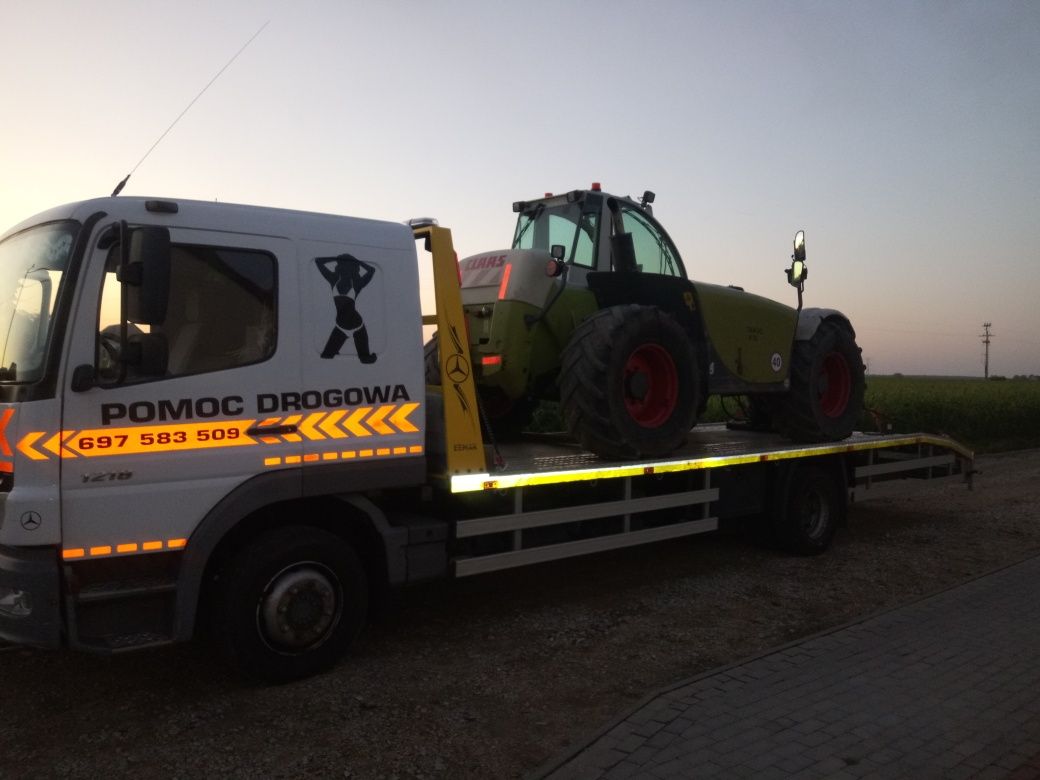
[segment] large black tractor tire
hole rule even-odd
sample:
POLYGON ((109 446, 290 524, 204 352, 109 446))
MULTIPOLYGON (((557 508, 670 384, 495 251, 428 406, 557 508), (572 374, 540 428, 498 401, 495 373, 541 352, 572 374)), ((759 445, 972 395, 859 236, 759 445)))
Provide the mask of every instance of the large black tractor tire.
POLYGON ((213 634, 224 657, 246 675, 265 682, 283 682, 299 679, 328 669, 342 656, 361 631, 366 619, 368 600, 367 580, 364 568, 349 544, 330 532, 310 526, 293 526, 266 531, 244 546, 222 566, 214 583, 213 634))
MULTIPOLYGON (((537 402, 530 398, 510 399, 497 388, 484 388, 477 386, 477 394, 484 411, 482 418, 486 417, 493 437, 498 441, 510 441, 520 438, 523 430, 530 424, 537 402)), ((439 386, 441 382, 438 341, 435 333, 433 337, 424 344, 424 371, 426 384, 439 386)))
POLYGON ((810 340, 796 342, 792 353, 789 391, 777 405, 773 415, 773 422, 778 431, 792 440, 809 442, 836 441, 846 438, 852 433, 863 409, 865 386, 865 369, 851 327, 842 319, 823 320, 810 340))
POLYGON ((700 389, 695 350, 687 334, 675 319, 657 308, 631 304, 602 309, 585 320, 575 330, 561 356, 561 405, 566 428, 588 449, 601 457, 626 459, 667 455, 683 444, 696 421, 700 389))
POLYGON ((424 365, 425 383, 428 385, 441 385, 441 380, 439 358, 439 349, 436 331, 433 336, 424 344, 424 365))
POLYGON ((821 464, 798 463, 780 471, 772 500, 771 515, 772 540, 782 549, 798 555, 816 555, 825 551, 830 545, 838 527, 844 524, 847 510, 847 493, 838 468, 826 468, 821 464))

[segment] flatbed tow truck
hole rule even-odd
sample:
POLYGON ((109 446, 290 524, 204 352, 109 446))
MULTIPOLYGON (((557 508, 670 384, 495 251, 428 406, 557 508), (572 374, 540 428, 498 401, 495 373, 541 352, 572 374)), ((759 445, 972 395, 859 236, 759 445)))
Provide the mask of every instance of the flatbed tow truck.
POLYGON ((361 631, 374 596, 390 588, 446 577, 461 577, 712 531, 725 522, 748 523, 770 541, 803 555, 824 551, 843 520, 848 499, 891 479, 972 478, 973 453, 949 438, 927 434, 855 435, 837 443, 797 444, 769 434, 704 424, 690 431, 685 444, 665 457, 627 461, 598 458, 563 436, 545 434, 497 444, 485 440, 469 359, 458 269, 449 230, 428 222, 403 224, 225 204, 120 197, 81 202, 50 211, 10 230, 0 242, 0 323, 7 329, 0 381, 0 638, 17 643, 112 653, 191 639, 205 620, 226 657, 249 675, 270 681, 300 678, 335 664, 361 631), (432 256, 437 313, 423 319, 419 305, 417 240, 432 256), (421 323, 437 324, 441 383, 426 385, 421 323))

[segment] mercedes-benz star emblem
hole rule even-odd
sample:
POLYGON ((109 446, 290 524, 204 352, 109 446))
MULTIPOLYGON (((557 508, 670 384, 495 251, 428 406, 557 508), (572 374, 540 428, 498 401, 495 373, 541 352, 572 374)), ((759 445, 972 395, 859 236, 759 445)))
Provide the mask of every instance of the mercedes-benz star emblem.
POLYGON ((445 367, 448 378, 454 383, 459 384, 469 377, 470 372, 469 365, 465 358, 459 354, 453 354, 448 357, 445 367))
POLYGON ((20 519, 21 525, 26 531, 33 531, 39 528, 42 523, 42 519, 39 513, 33 511, 29 511, 22 514, 20 519))

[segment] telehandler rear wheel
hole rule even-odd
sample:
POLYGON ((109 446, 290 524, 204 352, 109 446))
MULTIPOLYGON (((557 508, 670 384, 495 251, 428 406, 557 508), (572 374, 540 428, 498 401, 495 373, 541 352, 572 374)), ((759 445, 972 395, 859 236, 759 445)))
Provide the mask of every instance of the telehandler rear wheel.
POLYGON ((694 347, 684 330, 671 316, 654 307, 624 304, 598 311, 578 326, 561 356, 561 403, 566 427, 588 449, 604 458, 654 457, 667 454, 681 445, 696 421, 699 388, 694 347))
POLYGON ((783 435, 798 441, 837 441, 848 437, 852 432, 863 409, 865 386, 864 366, 851 327, 842 319, 829 319, 822 321, 811 339, 795 343, 791 361, 790 390, 779 404, 774 416, 774 424, 783 435))

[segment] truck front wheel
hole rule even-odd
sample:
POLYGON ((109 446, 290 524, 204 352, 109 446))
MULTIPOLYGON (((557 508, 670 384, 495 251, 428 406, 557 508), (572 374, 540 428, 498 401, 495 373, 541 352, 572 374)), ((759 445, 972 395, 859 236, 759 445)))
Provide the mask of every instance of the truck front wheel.
POLYGON ((679 447, 696 421, 699 387, 694 347, 686 333, 673 317, 654 307, 623 304, 598 311, 578 326, 563 353, 561 361, 561 403, 567 428, 588 449, 602 457, 625 458, 664 456, 679 447))
POLYGON ((247 676, 270 682, 282 682, 302 678, 330 668, 343 654, 363 628, 367 609, 367 584, 364 569, 350 546, 336 535, 312 526, 278 528, 261 534, 237 552, 218 572, 213 613, 215 636, 224 655, 247 676))

